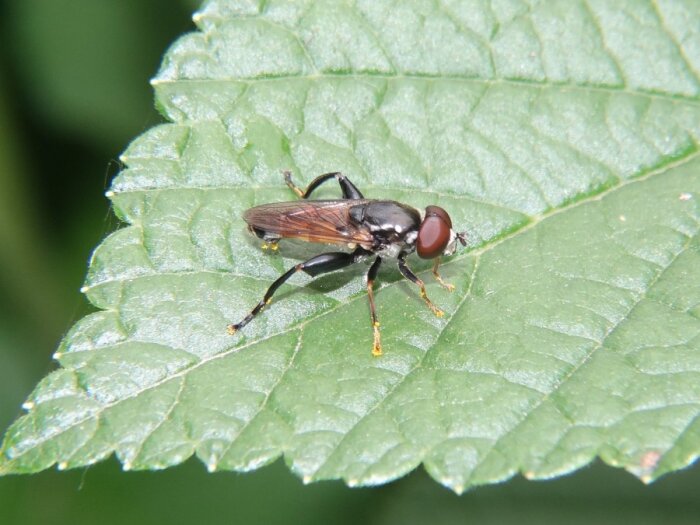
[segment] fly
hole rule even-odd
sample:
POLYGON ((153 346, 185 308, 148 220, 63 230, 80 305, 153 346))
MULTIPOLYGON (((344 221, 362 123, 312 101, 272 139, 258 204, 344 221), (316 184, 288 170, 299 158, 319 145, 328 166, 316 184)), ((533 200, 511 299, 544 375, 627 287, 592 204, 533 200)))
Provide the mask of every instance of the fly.
POLYGON ((304 191, 293 183, 290 172, 284 172, 286 185, 300 197, 301 201, 264 204, 247 210, 243 216, 251 232, 264 241, 263 248, 277 250, 281 238, 296 238, 309 242, 345 245, 353 250, 323 253, 292 267, 271 284, 262 299, 242 321, 228 326, 228 333, 234 334, 246 325, 270 302, 275 291, 294 274, 301 270, 312 277, 340 269, 375 256, 367 274, 367 288, 373 337, 372 355, 378 356, 382 354, 379 324, 374 300, 373 285, 383 258, 396 259, 400 273, 419 287, 421 297, 436 316, 442 317, 445 313, 431 302, 427 295, 424 282, 414 274, 406 264, 405 257, 415 251, 421 259, 435 259, 432 271, 437 281, 451 292, 455 287, 443 281, 438 272, 440 257, 454 254, 457 241, 466 247, 466 232, 454 232, 449 214, 439 206, 427 206, 423 215, 413 207, 391 200, 365 199, 361 192, 340 172, 325 173, 313 180, 304 191), (309 200, 309 195, 323 183, 333 179, 339 183, 343 198, 336 200, 309 200))

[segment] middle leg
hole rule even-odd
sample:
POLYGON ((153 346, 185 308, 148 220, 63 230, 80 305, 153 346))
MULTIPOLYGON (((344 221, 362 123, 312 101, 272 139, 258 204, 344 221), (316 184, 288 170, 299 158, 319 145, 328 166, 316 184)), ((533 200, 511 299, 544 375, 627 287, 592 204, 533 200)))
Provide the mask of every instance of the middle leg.
POLYGON ((373 356, 379 356, 382 354, 380 333, 379 328, 380 324, 377 317, 373 290, 373 284, 378 272, 382 260, 381 257, 377 257, 371 266, 367 274, 367 289, 369 301, 371 321, 374 334, 374 338, 372 352, 373 356))

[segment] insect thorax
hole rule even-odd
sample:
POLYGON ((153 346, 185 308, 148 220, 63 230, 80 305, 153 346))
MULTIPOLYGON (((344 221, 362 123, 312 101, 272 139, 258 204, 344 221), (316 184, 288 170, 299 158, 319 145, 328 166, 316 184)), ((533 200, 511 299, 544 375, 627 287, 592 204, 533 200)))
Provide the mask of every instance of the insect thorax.
POLYGON ((394 201, 369 201, 353 207, 349 210, 351 220, 359 226, 366 228, 370 231, 374 239, 373 252, 382 257, 397 258, 400 254, 414 252, 417 233, 420 222, 420 214, 414 208, 394 201))

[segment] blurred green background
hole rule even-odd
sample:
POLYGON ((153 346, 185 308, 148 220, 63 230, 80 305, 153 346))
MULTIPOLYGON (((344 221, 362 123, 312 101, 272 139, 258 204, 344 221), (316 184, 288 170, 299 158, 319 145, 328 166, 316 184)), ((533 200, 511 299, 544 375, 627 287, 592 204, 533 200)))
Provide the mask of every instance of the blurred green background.
MULTIPOLYGON (((193 0, 18 0, 0 3, 0 298, 0 432, 20 414, 20 406, 38 380, 55 367, 50 357, 64 332, 91 308, 79 292, 91 251, 107 233, 119 226, 103 194, 118 168, 117 157, 130 140, 161 120, 154 109, 148 79, 156 73, 162 53, 179 34, 194 29, 190 16, 198 3, 193 0)), ((280 463, 251 474, 218 473, 210 476, 196 460, 164 472, 123 473, 114 459, 89 469, 67 472, 50 471, 32 476, 0 478, 0 524, 166 523, 377 523, 621 523, 700 523, 700 467, 669 476, 648 488, 626 473, 599 464, 562 479, 546 482, 529 482, 519 479, 457 497, 419 471, 398 482, 376 489, 348 489, 341 482, 320 483, 306 487, 280 463)))

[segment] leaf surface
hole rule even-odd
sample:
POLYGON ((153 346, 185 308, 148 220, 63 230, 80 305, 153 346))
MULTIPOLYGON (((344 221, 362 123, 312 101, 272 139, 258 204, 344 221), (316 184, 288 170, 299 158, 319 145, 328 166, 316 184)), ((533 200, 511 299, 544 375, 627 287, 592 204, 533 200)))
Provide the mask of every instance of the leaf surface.
MULTIPOLYGON (((306 481, 340 477, 353 486, 389 482, 423 464, 432 477, 456 491, 509 478, 519 472, 538 480, 572 471, 598 457, 647 481, 691 463, 700 451, 700 161, 697 144, 700 137, 700 12, 695 2, 560 2, 514 3, 467 1, 229 2, 209 1, 195 17, 200 30, 175 42, 154 82, 158 106, 171 121, 138 137, 122 156, 126 167, 108 192, 118 216, 128 223, 95 249, 84 291, 99 311, 77 322, 55 354, 62 367, 44 378, 25 405, 28 411, 8 430, 0 457, 0 473, 84 466, 116 453, 125 468, 162 469, 196 455, 211 469, 251 470, 281 457, 306 481), (451 295, 432 281, 429 263, 412 257, 409 264, 427 280, 429 294, 447 313, 436 319, 391 263, 383 265, 376 295, 386 355, 373 359, 363 265, 314 279, 296 274, 258 318, 232 338, 225 326, 242 318, 281 272, 324 248, 283 242, 280 255, 266 255, 246 231, 240 215, 251 205, 293 199, 280 174, 290 168, 301 186, 322 172, 341 170, 370 198, 392 198, 420 208, 435 203, 448 210, 457 229, 468 231, 469 247, 446 261, 441 274, 457 288, 451 295)), ((340 193, 330 186, 318 195, 331 199, 340 193)))

